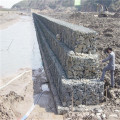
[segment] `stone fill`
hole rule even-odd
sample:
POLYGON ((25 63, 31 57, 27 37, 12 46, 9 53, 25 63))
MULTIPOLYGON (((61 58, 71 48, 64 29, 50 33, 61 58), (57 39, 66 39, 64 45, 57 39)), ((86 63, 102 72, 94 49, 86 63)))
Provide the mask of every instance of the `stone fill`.
MULTIPOLYGON (((88 78, 92 79, 93 78, 97 78, 98 74, 97 74, 99 62, 98 64, 98 57, 96 53, 92 54, 91 53, 87 54, 83 52, 82 53, 78 53, 69 48, 62 40, 58 40, 58 37, 55 36, 59 35, 56 33, 55 35, 46 27, 46 23, 44 26, 44 23, 43 25, 44 19, 42 23, 39 19, 38 21, 40 26, 43 32, 50 47, 53 51, 57 58, 60 62, 68 78, 74 79, 73 78, 77 79, 84 78, 88 78)), ((79 44, 79 50, 82 49, 83 44, 79 44), (80 47, 81 45, 81 49, 80 47)), ((64 36, 66 35, 66 40, 67 38, 70 42, 69 36, 68 38, 66 34, 64 36)), ((83 31, 78 31, 82 34, 83 31)), ((86 45, 88 45, 88 42, 86 42, 86 45)), ((91 32, 93 34, 96 32, 91 32)), ((86 30, 88 31, 87 27, 86 30)), ((89 31, 88 33, 90 33, 90 30, 89 31)), ((91 38, 91 36, 88 37, 91 38)), ((64 25, 63 28, 64 30, 64 25)), ((70 35, 69 33, 68 35, 70 35)), ((88 36, 87 34, 86 36, 88 36)), ((60 39, 62 39, 61 37, 60 39)), ((83 41, 85 41, 84 39, 83 41)), ((72 42, 72 39, 71 40, 72 42)))
POLYGON ((96 52, 95 41, 95 36, 96 32, 84 27, 75 25, 41 15, 33 14, 34 21, 39 45, 43 56, 49 69, 48 69, 52 77, 52 82, 57 91, 57 93, 61 102, 61 106, 60 107, 57 103, 56 106, 57 109, 59 114, 61 113, 61 109, 68 107, 72 104, 72 100, 71 98, 73 92, 73 100, 74 106, 77 106, 81 104, 90 105, 94 105, 99 104, 99 103, 102 99, 104 95, 104 83, 98 80, 98 68, 99 70, 98 61, 98 57, 96 52), (81 46, 85 45, 85 49, 81 46), (77 52, 75 48, 79 48, 77 52), (76 41, 78 36, 78 42, 76 41))

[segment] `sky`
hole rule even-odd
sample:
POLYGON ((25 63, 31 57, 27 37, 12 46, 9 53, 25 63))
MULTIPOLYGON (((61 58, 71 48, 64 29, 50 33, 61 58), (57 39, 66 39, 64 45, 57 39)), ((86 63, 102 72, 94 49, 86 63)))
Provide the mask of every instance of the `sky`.
POLYGON ((23 0, 0 0, 0 6, 3 6, 5 8, 10 8, 16 3, 21 1, 23 0))

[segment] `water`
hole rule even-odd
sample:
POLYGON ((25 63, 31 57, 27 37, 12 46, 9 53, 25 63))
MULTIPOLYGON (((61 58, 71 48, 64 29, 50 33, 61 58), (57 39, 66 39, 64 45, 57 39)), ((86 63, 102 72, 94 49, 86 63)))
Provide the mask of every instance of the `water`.
POLYGON ((20 21, 16 23, 15 24, 10 26, 6 29, 0 30, 0 78, 2 78, 16 72, 17 71, 21 68, 28 68, 37 69, 41 67, 42 67, 42 62, 40 53, 37 40, 35 31, 34 24, 32 20, 32 17, 24 16, 25 17, 21 17, 20 21))

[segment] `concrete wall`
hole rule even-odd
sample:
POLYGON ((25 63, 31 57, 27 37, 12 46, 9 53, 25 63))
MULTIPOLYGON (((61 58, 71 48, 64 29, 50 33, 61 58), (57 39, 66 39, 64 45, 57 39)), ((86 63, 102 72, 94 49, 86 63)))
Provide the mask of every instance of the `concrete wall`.
POLYGON ((77 106, 81 104, 88 104, 86 105, 94 104, 98 104, 100 100, 101 100, 103 96, 104 86, 103 82, 100 82, 97 78, 98 61, 98 57, 95 51, 95 32, 86 28, 77 26, 76 25, 76 29, 72 24, 61 21, 44 16, 35 14, 33 14, 33 16, 35 24, 37 36, 39 44, 44 54, 51 76, 53 76, 52 78, 54 85, 57 90, 58 95, 62 103, 62 106, 67 107, 71 105, 71 99, 72 93, 73 91, 74 99, 74 105, 77 106), (82 42, 83 43, 84 43, 86 47, 86 51, 80 48, 77 52, 76 50, 76 46, 83 46, 82 42), (90 52, 91 50, 91 55, 88 51, 88 47, 89 45, 91 47, 90 52), (74 36, 79 36, 78 44, 76 41, 77 37, 74 36), (89 38, 90 41, 88 46, 86 42, 89 38), (64 34, 60 34, 64 29, 64 34), (70 36, 73 35, 72 37, 70 36))

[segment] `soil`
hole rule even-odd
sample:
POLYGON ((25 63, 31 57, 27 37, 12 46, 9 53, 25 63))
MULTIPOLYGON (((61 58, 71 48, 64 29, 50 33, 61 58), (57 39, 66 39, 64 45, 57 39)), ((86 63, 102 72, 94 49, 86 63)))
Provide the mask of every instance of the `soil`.
MULTIPOLYGON (((57 115, 55 115, 56 111, 54 103, 52 94, 50 90, 49 89, 48 81, 44 72, 43 68, 42 68, 31 70, 31 68, 21 68, 17 73, 17 71, 9 76, 8 77, 0 78, 0 120, 19 120, 23 118, 30 110, 33 105, 34 107, 34 108, 31 115, 26 119, 31 120, 33 120, 35 115, 36 120, 39 119, 40 115, 39 113, 41 113, 42 114, 44 110, 44 115, 42 115, 42 118, 44 118, 48 115, 47 119, 45 120, 48 120, 48 117, 51 116, 51 120, 55 120, 52 118, 57 118, 57 115), (36 109, 41 109, 38 111, 36 111, 36 109), (21 74, 24 73, 26 74, 21 74)), ((15 23, 15 20, 17 23, 17 19, 22 15, 22 16, 25 14, 19 14, 18 16, 17 12, 14 13, 6 11, 0 11, 0 25, 2 26, 2 30, 3 29, 15 23)), ((60 120, 61 118, 63 116, 60 116, 60 120)), ((25 16, 27 15, 26 13, 25 16)))
MULTIPOLYGON (((117 65, 115 73, 116 88, 114 89, 109 89, 108 92, 108 99, 106 103, 105 101, 97 107, 98 106, 90 106, 92 107, 84 106, 80 106, 80 110, 81 108, 83 110, 79 113, 75 112, 70 112, 64 115, 64 120, 116 120, 120 120, 120 87, 119 89, 120 83, 120 32, 119 27, 120 29, 120 18, 109 17, 101 18, 98 17, 97 13, 79 13, 81 12, 76 13, 69 11, 63 13, 59 12, 52 12, 50 13, 48 11, 42 12, 43 13, 53 17, 59 19, 75 24, 82 25, 89 28, 93 29, 98 32, 98 34, 96 38, 98 51, 100 58, 100 62, 103 58, 107 57, 106 56, 103 51, 106 47, 111 46, 114 50, 116 54, 116 63, 117 65)), ((17 79, 7 86, 0 90, 0 120, 17 120, 22 118, 30 109, 33 104, 35 104, 35 105, 34 109, 30 115, 27 119, 28 120, 58 120, 62 120, 62 116, 57 116, 54 114, 56 111, 51 91, 50 91, 43 92, 42 85, 44 84, 48 85, 49 84, 44 72, 43 73, 41 68, 37 70, 31 70, 23 76, 18 79, 17 79), (39 100, 38 98, 42 92, 43 93, 41 97, 39 100)), ((11 76, 10 78, 6 78, 2 84, 3 85, 10 81, 13 77, 11 76)), ((105 78, 106 80, 107 85, 109 85, 110 77, 108 73, 105 78)), ((7 20, 0 22, 0 24, 3 23, 7 23, 11 18, 8 17, 7 20)), ((100 63, 101 68, 99 69, 102 70, 104 65, 100 63)), ((14 15, 13 20, 17 19, 14 15)), ((0 17, 1 19, 1 14, 0 17)))
MULTIPOLYGON (((86 114, 84 110, 80 113, 73 112, 67 113, 64 117, 65 120, 99 120, 106 120, 104 119, 111 120, 120 120, 120 115, 119 117, 120 111, 120 20, 119 16, 117 17, 115 17, 115 13, 111 13, 111 16, 105 17, 100 17, 99 18, 98 13, 87 13, 70 11, 58 12, 55 11, 50 13, 45 11, 38 12, 52 17, 58 19, 74 24, 81 25, 88 28, 95 30, 98 34, 96 37, 96 40, 97 52, 99 55, 100 69, 100 73, 99 78, 101 75, 103 67, 107 65, 107 63, 102 64, 101 60, 108 56, 104 52, 107 47, 112 47, 116 55, 116 61, 115 80, 115 88, 111 89, 110 87, 108 90, 108 97, 107 102, 103 101, 99 106, 102 111, 101 113, 95 113, 94 107, 90 107, 92 108, 92 111, 90 110, 88 106, 87 107, 86 114)), ((108 71, 105 78, 105 88, 110 85, 110 75, 108 71)))
POLYGON ((13 24, 17 22, 18 21, 20 16, 19 16, 18 12, 14 11, 0 11, 0 29, 4 29, 8 27, 8 26, 13 24))
POLYGON ((7 86, 0 90, 0 120, 15 120, 22 119, 34 104, 34 108, 32 112, 28 118, 26 119, 31 120, 33 120, 35 115, 35 118, 39 120, 40 114, 38 113, 41 113, 41 115, 44 111, 44 115, 42 115, 42 118, 45 118, 46 115, 53 117, 57 117, 57 115, 53 114, 57 112, 56 111, 52 95, 50 90, 49 92, 49 86, 47 89, 48 83, 48 82, 45 76, 45 72, 40 69, 37 70, 33 70, 19 78, 14 81, 7 86), (36 111, 36 109, 38 109, 41 111, 36 111), (42 96, 41 94, 42 92, 42 96))
MULTIPOLYGON (((120 51, 120 20, 119 16, 118 18, 114 17, 114 12, 113 14, 112 12, 113 16, 105 17, 98 17, 98 13, 92 13, 74 12, 69 11, 65 12, 54 12, 56 11, 49 13, 45 12, 41 12, 39 13, 45 14, 54 18, 58 19, 75 24, 80 25, 94 30, 99 34, 96 37, 96 44, 99 56, 100 64, 100 71, 102 71, 103 67, 107 64, 102 64, 101 60, 108 56, 104 52, 105 48, 110 47, 112 47, 114 52, 115 52, 116 56, 116 65, 115 76, 116 86, 119 87, 120 85, 120 51)), ((110 77, 108 73, 106 76, 106 80, 108 79, 110 82, 110 77)), ((101 72, 100 75, 101 77, 101 72)))

